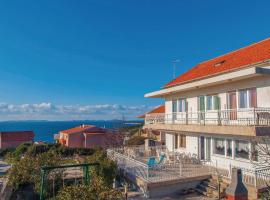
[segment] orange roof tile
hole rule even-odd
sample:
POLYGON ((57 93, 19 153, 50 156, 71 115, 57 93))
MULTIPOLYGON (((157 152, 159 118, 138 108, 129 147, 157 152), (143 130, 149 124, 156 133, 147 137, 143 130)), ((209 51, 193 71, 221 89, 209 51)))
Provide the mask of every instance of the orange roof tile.
POLYGON ((87 131, 87 130, 92 128, 96 128, 96 126, 90 125, 81 125, 79 126, 65 130, 61 131, 60 132, 68 134, 70 134, 74 133, 87 131))
POLYGON ((265 61, 270 59, 270 37, 264 40, 226 54, 209 60, 198 64, 185 73, 181 75, 175 79, 166 84, 164 87, 169 87, 181 84, 190 81, 214 75, 245 67, 249 65, 265 61))
POLYGON ((152 110, 142 115, 137 117, 138 118, 145 118, 145 115, 148 114, 152 114, 165 113, 165 105, 161 105, 152 110))

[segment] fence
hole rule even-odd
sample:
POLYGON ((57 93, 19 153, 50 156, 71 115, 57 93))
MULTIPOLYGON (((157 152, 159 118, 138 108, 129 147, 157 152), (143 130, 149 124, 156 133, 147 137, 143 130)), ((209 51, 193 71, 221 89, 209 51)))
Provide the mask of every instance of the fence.
POLYGON ((235 109, 217 110, 209 111, 187 112, 179 112, 164 114, 147 114, 145 120, 145 124, 196 124, 207 125, 205 124, 214 125, 270 125, 270 108, 252 108, 248 109, 235 109))
MULTIPOLYGON (((206 175, 210 175, 215 171, 211 166, 204 163, 198 162, 199 161, 192 158, 188 160, 176 160, 178 159, 173 160, 167 159, 165 163, 157 164, 154 166, 148 166, 147 161, 149 157, 156 156, 157 152, 162 149, 164 152, 164 148, 162 147, 151 147, 148 151, 144 151, 143 147, 122 148, 110 149, 107 150, 107 154, 109 158, 117 162, 118 167, 123 170, 130 176, 139 177, 147 181, 152 182, 157 182, 178 179, 189 177, 194 177, 206 175), (127 152, 132 152, 131 154, 127 152)), ((169 156, 174 156, 173 154, 169 156)))

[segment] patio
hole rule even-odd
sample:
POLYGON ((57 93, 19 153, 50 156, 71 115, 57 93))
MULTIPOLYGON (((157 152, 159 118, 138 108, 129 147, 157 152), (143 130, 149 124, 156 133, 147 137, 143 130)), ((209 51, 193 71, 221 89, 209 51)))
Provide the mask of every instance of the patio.
POLYGON ((215 173, 215 169, 211 165, 205 161, 201 161, 193 155, 187 155, 168 151, 165 146, 150 147, 146 149, 142 146, 136 146, 134 147, 126 147, 120 148, 108 149, 107 152, 108 157, 117 162, 119 168, 123 170, 130 176, 142 178, 144 181, 151 182, 159 182, 171 180, 184 179, 188 177, 196 177, 208 175, 215 173), (149 163, 154 159, 155 160, 154 164, 149 163), (165 159, 161 161, 162 157, 165 159))
MULTIPOLYGON (((130 177, 139 178, 146 182, 153 183, 180 180, 189 178, 204 177, 214 175, 224 178, 230 182, 231 176, 231 168, 235 166, 230 166, 230 169, 220 169, 216 167, 217 163, 213 163, 210 161, 199 160, 195 155, 169 151, 165 146, 157 146, 145 148, 145 146, 127 146, 129 147, 124 147, 109 149, 106 151, 109 158, 117 162, 118 168, 122 170, 130 177), (151 167, 150 159, 154 159, 155 163, 151 167), (164 156, 164 160, 160 163, 161 157, 164 156)), ((265 187, 266 184, 270 182, 270 170, 268 166, 267 168, 249 169, 242 168, 243 178, 243 182, 248 185, 257 188, 265 187)))

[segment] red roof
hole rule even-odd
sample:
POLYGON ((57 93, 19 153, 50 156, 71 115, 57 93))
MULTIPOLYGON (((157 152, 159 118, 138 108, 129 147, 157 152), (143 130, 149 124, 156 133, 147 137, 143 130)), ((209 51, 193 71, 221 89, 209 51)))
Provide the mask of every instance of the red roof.
POLYGON ((145 115, 148 114, 152 114, 165 113, 165 105, 161 105, 152 110, 148 112, 143 115, 136 117, 139 118, 145 118, 145 115))
POLYGON ((33 141, 34 139, 34 132, 32 131, 9 131, 5 132, 0 132, 2 142, 5 141, 3 142, 12 141, 33 141))
POLYGON ((68 134, 76 133, 81 132, 87 131, 87 130, 92 128, 96 128, 96 126, 90 125, 81 125, 79 126, 65 130, 61 131, 60 132, 68 134))
POLYGON ((265 61, 270 59, 270 37, 264 40, 237 50, 215 58, 209 60, 204 62, 200 63, 185 73, 181 75, 175 79, 166 84, 164 87, 169 87, 173 86, 198 79, 218 74, 245 67, 249 65, 265 61))

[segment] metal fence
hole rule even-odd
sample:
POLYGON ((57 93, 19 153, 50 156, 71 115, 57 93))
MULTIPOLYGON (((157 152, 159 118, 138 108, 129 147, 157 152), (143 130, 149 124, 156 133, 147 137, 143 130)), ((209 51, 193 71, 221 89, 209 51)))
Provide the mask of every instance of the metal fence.
POLYGON ((123 170, 131 176, 136 176, 150 182, 158 182, 177 179, 207 175, 211 175, 215 170, 209 165, 205 165, 207 164, 194 158, 187 159, 176 159, 176 155, 172 154, 168 154, 166 157, 175 157, 170 159, 166 158, 166 162, 155 166, 148 166, 147 161, 149 157, 157 156, 159 151, 164 151, 164 145, 159 147, 150 147, 147 151, 142 147, 132 147, 124 148, 108 149, 107 154, 109 158, 117 162, 118 167, 123 170))
MULTIPOLYGON (((118 167, 130 176, 139 177, 147 181, 152 182, 159 182, 178 179, 191 177, 195 177, 207 175, 217 175, 227 179, 231 180, 232 168, 236 167, 230 165, 228 169, 217 168, 217 164, 210 161, 202 161, 191 155, 186 155, 168 151, 165 146, 160 146, 150 147, 146 150, 144 146, 135 146, 131 147, 125 147, 110 149, 107 150, 107 154, 109 158, 117 162, 118 167), (167 157, 165 163, 161 165, 157 165, 156 167, 149 167, 147 163, 148 158, 153 156, 158 157, 159 152, 165 152, 167 157)), ((266 167, 262 168, 252 168, 254 169, 241 168, 243 176, 242 177, 245 184, 253 186, 258 188, 267 186, 270 182, 270 167, 266 167)))
POLYGON ((219 110, 191 112, 179 112, 164 114, 147 114, 145 120, 145 124, 195 124, 208 125, 206 124, 213 125, 270 125, 270 108, 250 108, 248 109, 233 109, 219 110))

